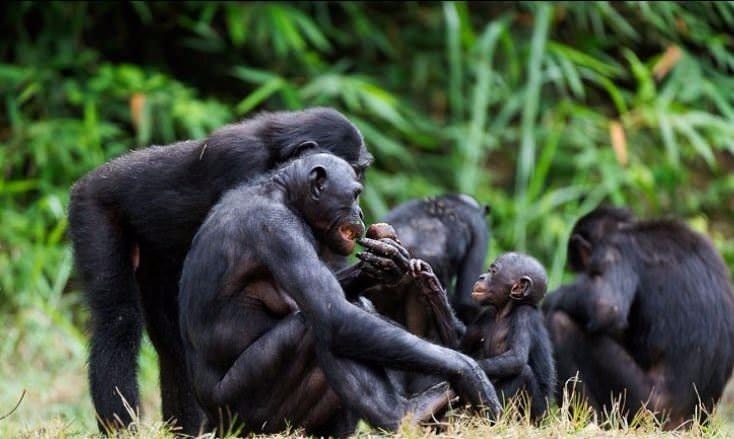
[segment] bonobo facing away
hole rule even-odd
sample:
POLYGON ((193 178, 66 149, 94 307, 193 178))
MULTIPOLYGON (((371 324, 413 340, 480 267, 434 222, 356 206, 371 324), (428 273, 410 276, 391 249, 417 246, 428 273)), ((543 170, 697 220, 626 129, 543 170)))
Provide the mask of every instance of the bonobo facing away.
POLYGON ((495 391, 475 362, 463 354, 423 341, 400 328, 348 302, 335 276, 318 256, 325 249, 344 255, 349 254, 364 229, 358 202, 361 186, 355 173, 346 162, 330 154, 311 154, 292 162, 256 182, 228 192, 214 208, 195 237, 183 268, 180 299, 181 329, 185 345, 187 363, 198 399, 214 425, 227 425, 233 418, 248 431, 277 432, 289 425, 320 434, 345 434, 354 424, 343 425, 356 415, 379 427, 394 428, 408 412, 423 420, 447 403, 446 385, 437 385, 416 396, 405 396, 386 368, 435 373, 446 378, 458 394, 473 404, 486 403, 494 414, 499 408, 495 391))
POLYGON ((568 258, 570 268, 578 273, 577 279, 548 296, 543 304, 555 350, 561 384, 579 372, 584 393, 596 408, 611 407, 610 395, 617 400, 623 398, 623 409, 632 415, 643 405, 667 418, 666 427, 675 428, 692 417, 699 402, 708 413, 720 397, 734 365, 734 304, 728 271, 710 242, 681 222, 664 220, 640 221, 623 209, 599 208, 578 221, 571 234, 568 258))
POLYGON ((346 159, 360 176, 371 160, 358 129, 336 110, 317 108, 298 112, 265 113, 255 118, 221 128, 206 138, 138 150, 106 163, 77 182, 72 190, 69 211, 70 228, 78 270, 84 283, 92 322, 92 334, 89 368, 90 389, 101 428, 113 428, 132 421, 122 402, 122 396, 136 410, 139 406, 137 379, 137 361, 143 319, 159 358, 163 419, 176 421, 185 433, 197 433, 201 417, 185 372, 176 301, 182 264, 194 234, 210 209, 224 192, 316 146, 346 159))
POLYGON ((412 260, 412 273, 422 288, 441 327, 445 343, 450 346, 459 345, 460 350, 477 359, 480 366, 505 398, 510 398, 523 390, 529 397, 531 418, 537 420, 545 413, 551 400, 556 377, 550 342, 538 305, 546 292, 547 276, 542 265, 532 257, 517 253, 506 253, 497 258, 491 265, 488 272, 481 275, 473 287, 472 297, 484 309, 474 322, 466 328, 452 315, 444 290, 428 264, 419 260, 412 260))
POLYGON ((469 195, 445 195, 443 196, 410 201, 396 207, 380 220, 395 227, 401 242, 413 257, 424 260, 429 263, 441 282, 450 292, 452 304, 459 316, 466 322, 471 321, 478 311, 477 305, 471 300, 472 284, 483 269, 489 241, 489 236, 485 217, 488 212, 488 207, 482 207, 469 195))

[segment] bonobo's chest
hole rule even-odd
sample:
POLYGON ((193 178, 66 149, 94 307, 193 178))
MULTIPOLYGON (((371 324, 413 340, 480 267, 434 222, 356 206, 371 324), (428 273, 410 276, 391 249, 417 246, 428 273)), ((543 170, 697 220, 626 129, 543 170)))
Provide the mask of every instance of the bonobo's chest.
POLYGON ((506 352, 508 349, 507 339, 510 331, 510 324, 509 320, 501 318, 496 318, 485 323, 483 328, 482 345, 481 353, 484 358, 495 356, 506 352))
POLYGON ((297 304, 285 290, 279 287, 273 279, 265 277, 248 282, 244 290, 244 295, 249 302, 255 302, 261 305, 268 312, 276 316, 285 316, 299 309, 297 304))

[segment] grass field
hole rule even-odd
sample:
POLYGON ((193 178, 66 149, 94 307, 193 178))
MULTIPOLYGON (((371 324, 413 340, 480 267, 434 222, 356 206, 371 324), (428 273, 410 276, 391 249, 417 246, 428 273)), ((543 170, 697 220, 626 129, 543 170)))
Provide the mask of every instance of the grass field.
MULTIPOLYGON (((0 421, 0 438, 31 437, 47 438, 64 437, 89 437, 97 434, 86 377, 86 334, 81 333, 73 326, 56 317, 64 313, 64 307, 76 305, 71 302, 49 304, 47 309, 32 307, 5 322, 6 336, 0 343, 0 417, 11 411, 25 390, 25 395, 15 411, 0 421)), ((540 426, 534 427, 516 415, 511 407, 496 425, 490 425, 480 417, 458 412, 451 416, 447 422, 427 427, 404 426, 394 436, 411 438, 438 435, 445 437, 502 437, 513 438, 536 437, 647 437, 663 435, 674 437, 734 437, 734 383, 730 383, 725 395, 710 424, 703 426, 695 422, 689 430, 664 433, 652 418, 643 414, 628 425, 613 413, 607 417, 596 418, 587 410, 577 404, 566 403, 556 407, 540 426), (572 416, 567 407, 575 407, 572 416)), ((172 437, 172 432, 160 420, 155 352, 147 340, 144 345, 140 363, 141 387, 143 410, 135 437, 147 438, 172 437)), ((357 434, 361 436, 385 435, 361 425, 357 434)), ((288 436, 298 436, 297 431, 288 436)))

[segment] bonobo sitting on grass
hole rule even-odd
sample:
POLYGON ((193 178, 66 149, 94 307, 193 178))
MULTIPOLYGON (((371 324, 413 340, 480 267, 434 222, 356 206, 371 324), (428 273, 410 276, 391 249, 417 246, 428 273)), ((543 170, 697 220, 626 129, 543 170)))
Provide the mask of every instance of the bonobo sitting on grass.
POLYGON ((710 241, 681 222, 672 220, 638 220, 627 209, 600 207, 581 218, 574 227, 568 245, 568 260, 570 268, 579 274, 575 281, 548 295, 543 304, 557 359, 560 385, 579 373, 584 394, 597 409, 602 410, 621 400, 621 411, 632 418, 643 405, 666 419, 665 428, 676 428, 691 419, 699 408, 706 416, 720 398, 734 366, 734 299, 728 269, 710 241))
POLYGON ((347 301, 335 276, 319 257, 323 248, 345 255, 350 253, 364 230, 358 201, 362 187, 349 163, 332 155, 317 153, 292 161, 271 174, 225 193, 198 231, 185 262, 180 287, 180 315, 187 362, 198 400, 213 424, 228 427, 234 422, 249 432, 279 432, 288 426, 305 428, 307 432, 319 434, 347 434, 354 426, 354 417, 364 418, 374 426, 392 429, 410 412, 416 420, 425 420, 448 403, 447 385, 439 384, 417 395, 405 396, 387 368, 429 373, 443 377, 462 398, 475 405, 485 404, 494 415, 500 406, 493 387, 475 361, 463 354, 427 342, 347 301))
POLYGON ((547 276, 542 265, 532 257, 517 253, 506 253, 497 258, 491 265, 488 272, 480 276, 473 288, 472 297, 484 310, 468 328, 457 319, 449 305, 445 291, 429 265, 423 261, 415 259, 411 261, 411 272, 419 285, 432 309, 444 343, 448 346, 458 346, 460 350, 477 359, 480 366, 505 398, 510 398, 521 391, 528 392, 531 418, 536 421, 545 413, 552 396, 555 379, 555 373, 550 340, 538 305, 546 292, 547 276))

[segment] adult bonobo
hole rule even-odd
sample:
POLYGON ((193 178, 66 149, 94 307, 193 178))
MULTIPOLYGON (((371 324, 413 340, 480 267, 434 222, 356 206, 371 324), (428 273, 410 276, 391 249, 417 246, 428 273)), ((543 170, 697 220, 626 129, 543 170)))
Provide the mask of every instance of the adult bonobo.
POLYGON ((329 154, 316 153, 294 160, 264 178, 225 193, 196 234, 183 268, 179 305, 187 362, 198 399, 213 424, 228 427, 233 420, 249 432, 278 432, 289 426, 306 428, 308 433, 345 434, 353 425, 338 425, 356 415, 381 428, 395 428, 408 412, 423 420, 448 402, 446 385, 433 387, 416 396, 405 396, 387 368, 434 373, 447 379, 460 396, 473 403, 486 403, 495 414, 499 407, 493 387, 473 360, 461 353, 428 343, 393 324, 348 302, 335 276, 318 255, 325 247, 344 256, 350 253, 364 230, 358 198, 362 187, 354 171, 344 160, 329 154))
POLYGON ((489 235, 485 218, 490 208, 481 206, 470 195, 460 195, 449 195, 409 201, 396 207, 380 220, 394 227, 401 242, 414 258, 422 259, 429 263, 441 282, 449 291, 452 298, 452 304, 459 316, 468 324, 480 309, 471 298, 472 285, 483 269, 489 241, 489 235))
POLYGON ((360 133, 343 115, 332 109, 317 108, 303 111, 267 113, 246 121, 221 128, 203 140, 186 141, 167 146, 138 150, 106 163, 77 182, 72 190, 69 212, 70 226, 78 270, 84 283, 92 320, 92 334, 89 370, 90 388, 102 429, 128 425, 131 419, 122 402, 121 395, 136 410, 139 406, 136 372, 143 317, 159 358, 163 416, 165 420, 175 419, 185 433, 195 433, 199 427, 201 416, 185 372, 176 301, 182 264, 192 238, 208 212, 225 191, 296 156, 302 151, 316 146, 346 159, 360 176, 371 160, 360 133))
POLYGON ((734 300, 727 268, 709 241, 681 222, 665 220, 637 220, 625 209, 599 208, 579 220, 573 230, 569 245, 569 265, 579 275, 574 282, 549 295, 543 306, 555 348, 560 384, 579 372, 584 392, 596 408, 609 407, 611 395, 616 398, 624 397, 624 408, 631 416, 643 405, 667 418, 666 427, 677 427, 692 417, 698 404, 709 412, 718 400, 731 373, 734 362, 734 300))

